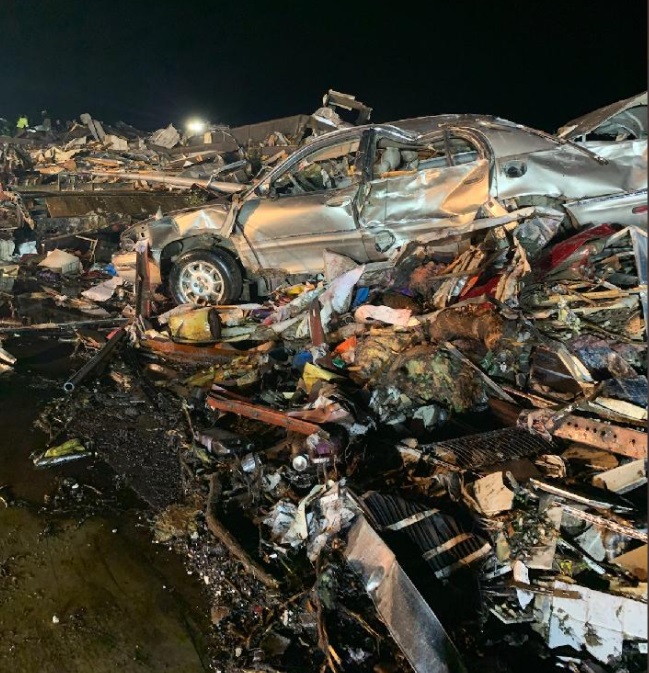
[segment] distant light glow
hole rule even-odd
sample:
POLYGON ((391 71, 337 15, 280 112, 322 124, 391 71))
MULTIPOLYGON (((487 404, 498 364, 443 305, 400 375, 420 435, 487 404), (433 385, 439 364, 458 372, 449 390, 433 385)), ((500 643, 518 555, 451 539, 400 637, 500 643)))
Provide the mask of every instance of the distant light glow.
POLYGON ((205 122, 199 119, 192 119, 187 122, 186 127, 187 132, 194 134, 199 134, 204 132, 206 128, 205 122))

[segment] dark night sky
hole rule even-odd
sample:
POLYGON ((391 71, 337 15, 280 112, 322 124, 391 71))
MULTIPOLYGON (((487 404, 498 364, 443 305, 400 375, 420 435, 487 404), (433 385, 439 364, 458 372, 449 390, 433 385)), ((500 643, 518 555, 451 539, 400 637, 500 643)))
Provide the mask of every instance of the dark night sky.
POLYGON ((192 115, 234 125, 315 110, 327 88, 353 94, 374 108, 374 121, 450 112, 473 112, 493 114, 550 131, 574 116, 647 89, 647 7, 645 1, 591 3, 574 0, 512 2, 508 0, 431 0, 419 3, 328 2, 323 0, 277 0, 273 3, 248 0, 139 0, 1 0, 0 115, 12 120, 24 109, 34 124, 45 106, 54 118, 73 118, 86 111, 107 123, 122 120, 147 130, 170 122, 181 123, 192 115))

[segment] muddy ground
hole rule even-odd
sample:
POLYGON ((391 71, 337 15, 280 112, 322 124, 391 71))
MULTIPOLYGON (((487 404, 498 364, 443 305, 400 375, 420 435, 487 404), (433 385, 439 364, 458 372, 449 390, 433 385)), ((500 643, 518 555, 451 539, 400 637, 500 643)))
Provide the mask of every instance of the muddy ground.
POLYGON ((161 545, 152 545, 148 507, 105 463, 88 459, 58 468, 36 471, 29 456, 33 451, 45 449, 47 437, 32 426, 40 411, 60 390, 60 384, 71 364, 68 358, 73 346, 48 338, 32 344, 14 343, 21 361, 16 372, 0 379, 0 421, 3 433, 0 448, 0 483, 3 502, 0 506, 0 668, 25 673, 136 671, 195 672, 209 670, 208 648, 209 604, 197 577, 188 575, 181 558, 161 545))

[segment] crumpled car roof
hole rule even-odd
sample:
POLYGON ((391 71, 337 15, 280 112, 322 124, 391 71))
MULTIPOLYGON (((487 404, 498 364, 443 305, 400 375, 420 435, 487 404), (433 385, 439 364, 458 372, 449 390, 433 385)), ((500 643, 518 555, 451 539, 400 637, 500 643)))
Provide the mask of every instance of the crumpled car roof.
POLYGON ((637 135, 641 133, 646 137, 647 131, 647 93, 646 91, 635 96, 612 103, 568 122, 558 130, 557 135, 562 138, 571 139, 586 135, 600 128, 603 132, 613 131, 613 125, 617 122, 620 128, 630 129, 637 135), (609 122, 610 129, 605 128, 609 122), (635 114, 629 111, 634 110, 635 114))
POLYGON ((401 120, 388 124, 405 132, 422 139, 448 127, 458 127, 476 130, 486 138, 497 156, 502 157, 521 153, 537 151, 549 148, 565 142, 549 134, 496 116, 476 114, 445 114, 401 120))

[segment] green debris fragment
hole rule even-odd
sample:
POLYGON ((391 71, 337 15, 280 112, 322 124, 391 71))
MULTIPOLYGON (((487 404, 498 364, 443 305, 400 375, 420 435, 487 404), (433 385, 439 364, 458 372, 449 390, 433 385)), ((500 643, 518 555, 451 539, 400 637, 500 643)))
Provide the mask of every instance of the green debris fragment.
POLYGON ((49 448, 44 452, 34 457, 33 462, 36 467, 48 467, 68 462, 90 455, 86 448, 82 445, 79 439, 75 438, 67 441, 57 446, 49 448))

